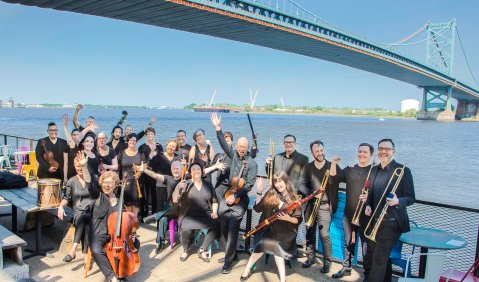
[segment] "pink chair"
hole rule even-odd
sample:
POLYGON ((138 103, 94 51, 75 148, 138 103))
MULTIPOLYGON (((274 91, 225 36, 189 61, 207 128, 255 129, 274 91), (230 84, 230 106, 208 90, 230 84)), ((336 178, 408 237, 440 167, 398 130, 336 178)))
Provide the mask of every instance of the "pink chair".
MULTIPOLYGON (((18 161, 18 174, 21 175, 22 167, 24 163, 25 165, 26 159, 26 155, 22 155, 22 162, 18 161)), ((21 147, 19 151, 26 151, 29 149, 25 146, 23 147, 21 147)))
POLYGON ((175 242, 175 236, 177 228, 177 219, 170 219, 168 223, 169 225, 170 243, 170 248, 173 249, 175 242))

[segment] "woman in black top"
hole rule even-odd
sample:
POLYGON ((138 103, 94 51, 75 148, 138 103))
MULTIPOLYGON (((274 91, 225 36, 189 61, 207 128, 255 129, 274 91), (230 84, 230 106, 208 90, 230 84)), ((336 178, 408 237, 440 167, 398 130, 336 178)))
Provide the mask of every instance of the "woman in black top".
POLYGON ((72 205, 73 213, 73 224, 75 227, 75 231, 73 245, 68 254, 63 259, 64 262, 71 262, 76 256, 76 250, 81 240, 83 243, 83 253, 86 253, 88 245, 87 240, 87 226, 91 218, 90 207, 92 205, 93 201, 90 195, 83 173, 82 168, 77 158, 74 159, 74 164, 77 174, 76 176, 70 178, 66 184, 65 188, 65 192, 57 213, 59 219, 63 221, 63 216, 65 215, 64 206, 70 203, 72 205))
POLYGON ((210 182, 202 180, 203 168, 199 163, 193 163, 190 168, 191 181, 186 182, 181 182, 177 187, 173 195, 173 202, 177 202, 180 188, 182 191, 179 201, 180 206, 179 227, 181 234, 181 242, 184 250, 180 258, 181 261, 185 261, 188 256, 188 252, 192 242, 194 234, 199 230, 208 229, 203 242, 197 253, 200 258, 205 262, 209 262, 206 249, 211 244, 218 234, 219 221, 217 220, 218 216, 218 202, 213 188, 210 182))
POLYGON ((128 178, 127 186, 125 190, 124 197, 124 201, 126 207, 127 205, 127 210, 134 213, 136 215, 138 215, 140 204, 139 184, 138 180, 137 180, 141 173, 136 172, 134 168, 135 166, 139 166, 145 159, 136 147, 138 137, 135 133, 131 133, 133 134, 128 135, 127 141, 128 147, 124 151, 120 153, 119 158, 120 162, 121 174, 122 175, 126 174, 128 178))
POLYGON ((194 132, 193 138, 196 143, 196 145, 192 147, 189 152, 189 156, 188 158, 190 163, 196 162, 200 164, 204 167, 207 167, 212 159, 214 158, 215 153, 210 141, 206 140, 205 133, 204 129, 199 129, 194 132))
MULTIPOLYGON (((301 221, 301 209, 298 208, 288 214, 281 214, 279 219, 270 224, 266 230, 258 235, 257 243, 241 277, 242 281, 248 279, 251 274, 252 265, 265 253, 274 255, 281 282, 285 281, 285 266, 284 259, 289 260, 298 256, 298 251, 296 245, 296 239, 298 227, 301 221)), ((264 219, 268 218, 280 210, 287 207, 289 204, 297 199, 287 175, 284 171, 280 171, 274 174, 274 185, 265 194, 263 198, 261 196, 264 189, 262 178, 257 181, 257 192, 258 196, 254 208, 255 212, 262 212, 261 218, 264 219)))
POLYGON ((88 167, 90 174, 94 174, 98 175, 99 173, 99 158, 97 154, 96 147, 96 136, 93 132, 89 132, 85 134, 85 135, 78 145, 79 151, 83 153, 87 160, 88 167))
POLYGON ((100 172, 107 171, 107 170, 116 171, 118 170, 118 160, 117 155, 114 149, 106 145, 107 137, 105 133, 104 132, 100 132, 97 136, 97 151, 99 159, 99 168, 100 172))

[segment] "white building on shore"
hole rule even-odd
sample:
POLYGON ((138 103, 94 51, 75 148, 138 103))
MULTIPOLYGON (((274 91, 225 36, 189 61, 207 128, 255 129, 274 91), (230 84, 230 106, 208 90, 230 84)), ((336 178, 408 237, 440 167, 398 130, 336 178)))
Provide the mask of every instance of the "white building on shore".
POLYGON ((407 99, 402 101, 401 102, 401 113, 403 113, 411 109, 413 109, 418 112, 420 103, 418 100, 412 99, 407 99))

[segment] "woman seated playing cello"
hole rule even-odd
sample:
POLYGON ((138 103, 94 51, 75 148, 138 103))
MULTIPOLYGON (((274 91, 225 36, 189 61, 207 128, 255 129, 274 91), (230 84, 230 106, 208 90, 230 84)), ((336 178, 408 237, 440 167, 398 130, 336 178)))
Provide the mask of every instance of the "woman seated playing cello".
MULTIPOLYGON (((87 160, 80 157, 79 162, 82 166, 85 181, 89 183, 88 187, 91 197, 94 201, 91 210, 92 218, 90 222, 89 235, 89 243, 93 258, 101 270, 105 277, 105 281, 117 281, 116 274, 114 271, 106 252, 105 247, 111 240, 110 231, 108 227, 108 220, 110 215, 118 210, 118 204, 120 201, 116 195, 116 189, 120 182, 118 175, 112 171, 106 171, 98 179, 96 175, 91 176, 87 167, 87 160)), ((135 238, 136 253, 139 246, 139 241, 135 238)), ((133 230, 133 237, 136 230, 133 230)))
MULTIPOLYGON (((273 255, 277 266, 281 282, 285 282, 285 259, 290 260, 298 256, 298 252, 296 244, 296 240, 298 227, 301 221, 301 209, 297 208, 289 214, 284 213, 280 215, 279 220, 274 221, 262 232, 256 235, 255 241, 257 242, 253 252, 248 261, 240 280, 244 281, 248 279, 252 272, 252 265, 265 253, 273 255)), ((273 175, 274 182, 273 185, 265 194, 262 198, 258 195, 254 209, 257 212, 262 212, 261 218, 264 219, 268 218, 285 207, 289 204, 297 199, 287 175, 284 171, 279 171, 273 175)), ((257 183, 257 194, 259 195, 263 193, 264 188, 262 179, 260 178, 257 183)))

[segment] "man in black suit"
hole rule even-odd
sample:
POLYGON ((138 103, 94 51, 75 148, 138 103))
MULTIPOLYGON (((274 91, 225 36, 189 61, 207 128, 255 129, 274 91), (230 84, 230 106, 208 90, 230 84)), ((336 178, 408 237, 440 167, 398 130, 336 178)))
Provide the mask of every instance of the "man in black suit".
MULTIPOLYGON (((397 168, 403 168, 403 165, 394 161, 395 145, 391 139, 383 139, 378 142, 378 156, 380 164, 374 167, 371 173, 371 185, 366 204, 365 214, 369 216, 373 214, 373 223, 380 224, 376 236, 376 242, 368 240, 367 252, 372 259, 372 268, 369 276, 364 281, 374 282, 391 281, 392 275, 392 270, 389 258, 391 251, 399 239, 402 233, 410 231, 409 220, 406 207, 413 204, 415 200, 414 186, 411 172, 409 168, 405 167, 403 176, 399 183, 395 192, 390 192, 397 180, 400 170, 397 168), (388 206, 386 214, 381 222, 377 222, 384 205, 388 206), (376 208, 378 210, 374 215, 373 212, 376 208), (390 185, 388 184, 392 177, 390 185), (384 193, 385 197, 381 197, 384 193)), ((366 233, 371 233, 367 229, 366 233)))

